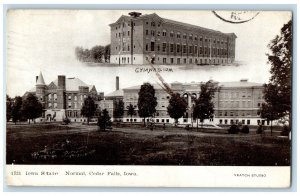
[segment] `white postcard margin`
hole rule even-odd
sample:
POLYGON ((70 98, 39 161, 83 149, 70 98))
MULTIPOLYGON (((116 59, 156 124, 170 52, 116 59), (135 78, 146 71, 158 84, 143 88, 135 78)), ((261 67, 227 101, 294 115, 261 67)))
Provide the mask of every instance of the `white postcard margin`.
POLYGON ((106 166, 92 165, 88 166, 76 165, 6 165, 6 184, 10 186, 76 186, 111 187, 211 187, 215 188, 220 187, 251 188, 290 188, 291 171, 290 166, 259 167, 257 166, 252 167, 246 166, 106 166))

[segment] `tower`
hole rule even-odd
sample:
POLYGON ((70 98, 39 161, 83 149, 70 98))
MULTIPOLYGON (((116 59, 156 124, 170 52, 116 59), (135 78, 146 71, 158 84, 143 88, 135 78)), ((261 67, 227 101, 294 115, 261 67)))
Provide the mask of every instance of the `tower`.
POLYGON ((46 85, 41 71, 39 75, 40 76, 36 76, 36 95, 38 99, 42 104, 44 107, 45 105, 45 97, 46 85))
POLYGON ((66 108, 66 92, 65 94, 66 88, 66 79, 64 75, 59 75, 58 78, 57 95, 57 108, 59 109, 61 109, 65 110, 66 108))

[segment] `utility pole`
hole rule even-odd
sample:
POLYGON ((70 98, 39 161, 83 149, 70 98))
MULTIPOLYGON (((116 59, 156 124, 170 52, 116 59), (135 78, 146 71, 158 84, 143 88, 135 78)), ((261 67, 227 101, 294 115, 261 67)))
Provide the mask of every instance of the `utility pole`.
POLYGON ((142 14, 138 12, 131 12, 128 14, 132 17, 131 20, 131 64, 133 64, 133 32, 134 28, 133 25, 134 27, 133 22, 133 18, 136 18, 140 16, 142 14))

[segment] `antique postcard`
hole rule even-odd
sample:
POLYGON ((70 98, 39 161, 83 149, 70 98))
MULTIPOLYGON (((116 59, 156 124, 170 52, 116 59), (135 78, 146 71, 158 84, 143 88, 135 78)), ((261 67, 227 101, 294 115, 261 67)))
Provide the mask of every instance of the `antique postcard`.
POLYGON ((291 186, 292 132, 292 68, 293 24, 292 11, 186 10, 116 10, 9 9, 6 14, 6 165, 5 173, 7 186, 88 186, 111 187, 215 187, 286 188, 291 186))

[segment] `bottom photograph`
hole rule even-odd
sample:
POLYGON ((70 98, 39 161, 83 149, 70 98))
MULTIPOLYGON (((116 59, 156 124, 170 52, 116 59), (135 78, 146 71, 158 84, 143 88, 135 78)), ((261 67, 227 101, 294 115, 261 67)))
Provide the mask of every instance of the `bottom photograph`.
POLYGON ((170 84, 163 82, 153 84, 146 82, 140 85, 119 89, 119 76, 115 78, 116 85, 114 91, 106 95, 97 91, 93 84, 87 84, 79 78, 69 78, 60 74, 55 81, 45 83, 42 72, 36 78, 36 84, 21 97, 17 97, 11 100, 12 106, 12 120, 7 122, 7 164, 65 164, 88 165, 193 165, 216 166, 289 166, 291 142, 289 135, 289 126, 283 121, 271 119, 270 113, 263 97, 264 88, 263 84, 250 82, 246 78, 239 81, 225 82, 214 81, 185 83, 174 82, 170 84))

